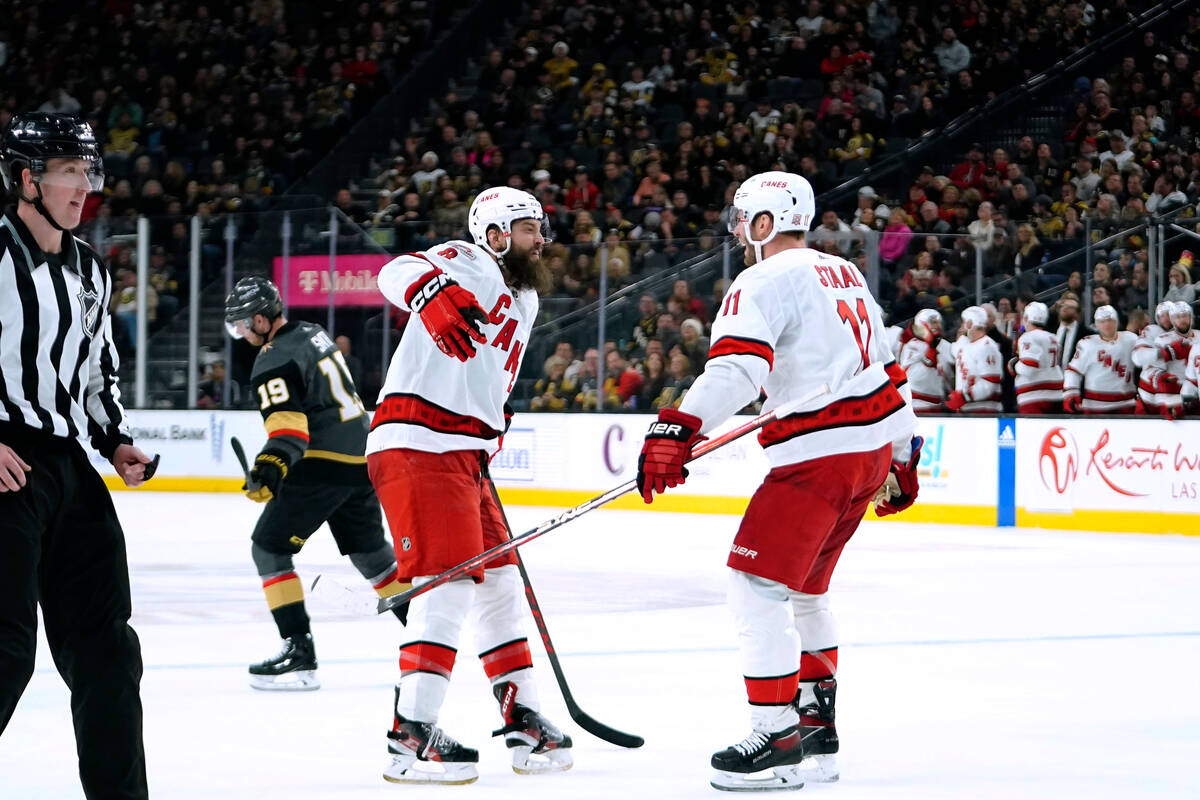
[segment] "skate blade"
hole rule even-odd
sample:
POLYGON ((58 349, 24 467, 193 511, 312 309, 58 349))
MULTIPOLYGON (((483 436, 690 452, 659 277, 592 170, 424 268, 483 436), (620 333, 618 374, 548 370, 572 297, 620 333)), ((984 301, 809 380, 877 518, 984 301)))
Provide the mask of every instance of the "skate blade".
POLYGON ((320 688, 320 683, 315 670, 288 672, 280 675, 250 675, 250 686, 255 689, 265 691, 312 691, 320 688))
POLYGON ((512 748, 512 768, 516 774, 529 775, 568 771, 573 765, 573 756, 569 748, 550 750, 543 753, 533 753, 532 748, 525 746, 512 748))
POLYGON ((417 765, 431 765, 433 762, 421 762, 409 759, 396 759, 384 770, 382 777, 390 783, 405 784, 420 784, 463 785, 475 782, 479 778, 474 763, 451 765, 442 763, 440 771, 433 768, 422 768, 417 765))
POLYGON ((833 783, 839 781, 840 773, 835 756, 830 754, 806 757, 800 765, 800 776, 805 782, 822 783, 833 783))
POLYGON ((788 765, 772 768, 770 775, 765 771, 747 774, 722 771, 717 771, 709 782, 712 787, 722 791, 745 792, 790 791, 802 789, 805 784, 798 765, 788 765), (759 774, 763 777, 752 777, 759 774))

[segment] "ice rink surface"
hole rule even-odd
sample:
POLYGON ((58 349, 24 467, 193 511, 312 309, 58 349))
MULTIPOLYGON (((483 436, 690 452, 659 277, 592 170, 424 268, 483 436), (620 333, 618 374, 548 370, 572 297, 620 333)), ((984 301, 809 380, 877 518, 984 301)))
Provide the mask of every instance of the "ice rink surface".
MULTIPOLYGON (((517 776, 499 739, 489 738, 499 721, 468 627, 440 724, 455 738, 480 750, 479 782, 467 787, 401 787, 381 780, 401 629, 393 617, 358 617, 310 602, 323 687, 314 693, 262 693, 247 687, 246 664, 274 654, 279 642, 249 557, 249 536, 258 508, 239 495, 179 495, 122 492, 115 496, 128 537, 135 611, 146 667, 142 688, 152 798, 285 798, 477 797, 537 800, 730 797, 708 787, 710 753, 741 739, 749 728, 732 623, 724 604, 724 557, 738 518, 625 511, 596 511, 522 549, 570 685, 581 707, 606 724, 646 737, 645 747, 629 752, 595 739, 571 724, 531 622, 529 628, 546 713, 575 737, 576 767, 560 776, 517 776)), ((867 523, 849 545, 834 577, 833 604, 841 629, 838 706, 842 781, 786 794, 840 798, 972 798, 1200 798, 1200 538, 867 523)), ((42 641, 34 676, 0 745, 0 799, 9 800, 80 798, 67 693, 42 641)), ((318 572, 361 583, 323 530, 296 560, 306 586, 318 572)), ((558 512, 553 509, 511 507, 512 524, 523 531, 558 512)))

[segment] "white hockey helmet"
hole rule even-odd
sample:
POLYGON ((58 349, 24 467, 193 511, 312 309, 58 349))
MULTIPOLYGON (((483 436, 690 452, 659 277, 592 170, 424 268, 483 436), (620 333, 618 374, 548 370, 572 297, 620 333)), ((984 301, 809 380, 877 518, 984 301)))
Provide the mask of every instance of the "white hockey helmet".
POLYGON ((511 226, 514 222, 524 219, 532 219, 541 222, 542 238, 547 242, 552 240, 548 223, 543 207, 532 194, 512 187, 497 187, 482 191, 474 200, 468 213, 468 229, 475 243, 500 260, 510 247, 511 226), (498 227, 505 239, 504 249, 498 252, 492 250, 487 240, 487 231, 493 226, 498 227))
POLYGON ((1172 310, 1173 302, 1169 301, 1163 301, 1158 304, 1155 310, 1155 320, 1161 327, 1166 328, 1170 326, 1169 318, 1172 310), (1165 325, 1163 321, 1164 317, 1168 318, 1165 325))
POLYGON ((1034 301, 1026 304, 1023 315, 1026 322, 1040 326, 1046 325, 1049 317, 1049 312, 1047 306, 1043 303, 1038 301, 1034 301))
POLYGON ((746 240, 754 247, 757 260, 762 261, 762 247, 781 232, 803 232, 808 231, 815 215, 815 199, 812 187, 806 179, 796 174, 779 171, 758 173, 740 185, 733 199, 733 209, 727 226, 733 233, 739 224, 746 223, 746 240), (760 213, 771 214, 773 226, 771 232, 760 242, 751 237, 750 225, 760 213))
POLYGON ((1097 324, 1104 320, 1108 320, 1119 321, 1119 317, 1118 313, 1114 307, 1110 305, 1103 305, 1096 309, 1094 316, 1094 322, 1097 324))
POLYGON ((1177 332, 1185 333, 1191 328, 1193 321, 1193 310, 1190 304, 1182 301, 1177 301, 1170 304, 1172 306, 1170 315, 1173 326, 1177 332))
POLYGON ((982 308, 978 306, 972 306, 965 309, 961 315, 961 322, 966 329, 978 328, 986 330, 988 326, 988 317, 986 311, 982 308))
POLYGON ((941 333, 942 323, 942 318, 940 314, 936 309, 926 308, 918 312, 915 317, 912 328, 913 334, 919 338, 924 338, 925 334, 936 324, 936 333, 941 333))

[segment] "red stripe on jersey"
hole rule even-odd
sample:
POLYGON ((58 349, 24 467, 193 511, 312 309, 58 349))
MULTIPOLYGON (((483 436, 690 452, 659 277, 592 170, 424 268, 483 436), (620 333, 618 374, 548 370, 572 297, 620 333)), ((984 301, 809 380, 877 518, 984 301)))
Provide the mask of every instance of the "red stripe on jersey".
POLYGON ((479 655, 486 675, 493 680, 501 676, 519 669, 532 667, 531 652, 526 639, 519 639, 496 647, 479 655))
POLYGON ((802 435, 831 428, 864 426, 873 424, 881 421, 905 406, 903 398, 889 380, 867 395, 840 399, 819 410, 794 414, 766 424, 757 438, 761 446, 766 447, 782 443, 802 435))
POLYGON ((730 355, 748 355, 760 357, 766 361, 769 367, 773 367, 773 350, 770 345, 762 341, 749 338, 733 336, 723 336, 709 348, 708 360, 718 357, 730 355))
POLYGON ((1064 385, 1060 382, 1050 382, 1048 383, 1040 383, 1028 385, 1024 385, 1016 388, 1017 395, 1033 391, 1048 390, 1061 390, 1064 385))
POLYGON ((1032 368, 1037 368, 1041 365, 1035 360, 1022 358, 1019 362, 1032 368))
POLYGON ((414 672, 426 672, 441 675, 449 680, 456 656, 456 649, 431 642, 418 641, 403 645, 400 650, 399 665, 402 674, 414 672))
POLYGON ((997 375, 981 375, 982 379, 990 382, 997 383, 997 384, 1001 383, 1001 377, 997 375))
POLYGON ((787 675, 762 678, 744 677, 749 703, 753 705, 780 705, 790 703, 796 695, 799 679, 799 672, 794 672, 787 675))
POLYGON ((1128 393, 1116 393, 1098 392, 1090 391, 1085 389, 1083 392, 1083 398, 1103 402, 1121 402, 1133 400, 1135 395, 1132 391, 1128 393))
POLYGON ((907 382, 907 375, 904 369, 896 362, 892 361, 885 368, 886 373, 894 386, 898 388, 907 382))
POLYGON ((306 431, 302 431, 293 429, 278 429, 268 434, 269 439, 286 436, 300 439, 307 443, 310 439, 309 435, 306 431))
POLYGON ((289 572, 284 574, 267 579, 262 582, 262 586, 265 588, 278 583, 289 580, 298 580, 297 574, 293 572, 289 572))
POLYGON ((371 427, 372 431, 380 425, 390 423, 401 423, 415 425, 437 432, 461 435, 484 439, 493 439, 499 436, 501 431, 493 429, 477 418, 453 412, 413 394, 393 394, 387 396, 378 407, 371 427))
POLYGON ((921 400, 925 402, 941 404, 943 401, 943 397, 928 395, 913 391, 911 396, 915 400, 921 400))
POLYGON ((801 654, 800 670, 799 674, 802 681, 815 681, 835 677, 837 669, 838 647, 834 647, 819 651, 806 651, 801 654))
POLYGON ((1065 369, 1075 373, 1082 376, 1083 373, 1081 373, 1076 369, 1070 365, 1066 365, 1065 369))

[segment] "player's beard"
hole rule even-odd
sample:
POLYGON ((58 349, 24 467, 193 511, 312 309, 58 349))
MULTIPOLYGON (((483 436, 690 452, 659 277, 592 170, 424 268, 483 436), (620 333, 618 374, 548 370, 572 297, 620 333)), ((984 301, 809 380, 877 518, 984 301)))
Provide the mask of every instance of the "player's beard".
POLYGON ((504 267, 514 288, 520 289, 531 288, 541 294, 548 293, 552 287, 552 279, 549 269, 542 260, 541 253, 535 258, 532 250, 518 251, 514 248, 510 248, 509 252, 504 255, 504 267))

